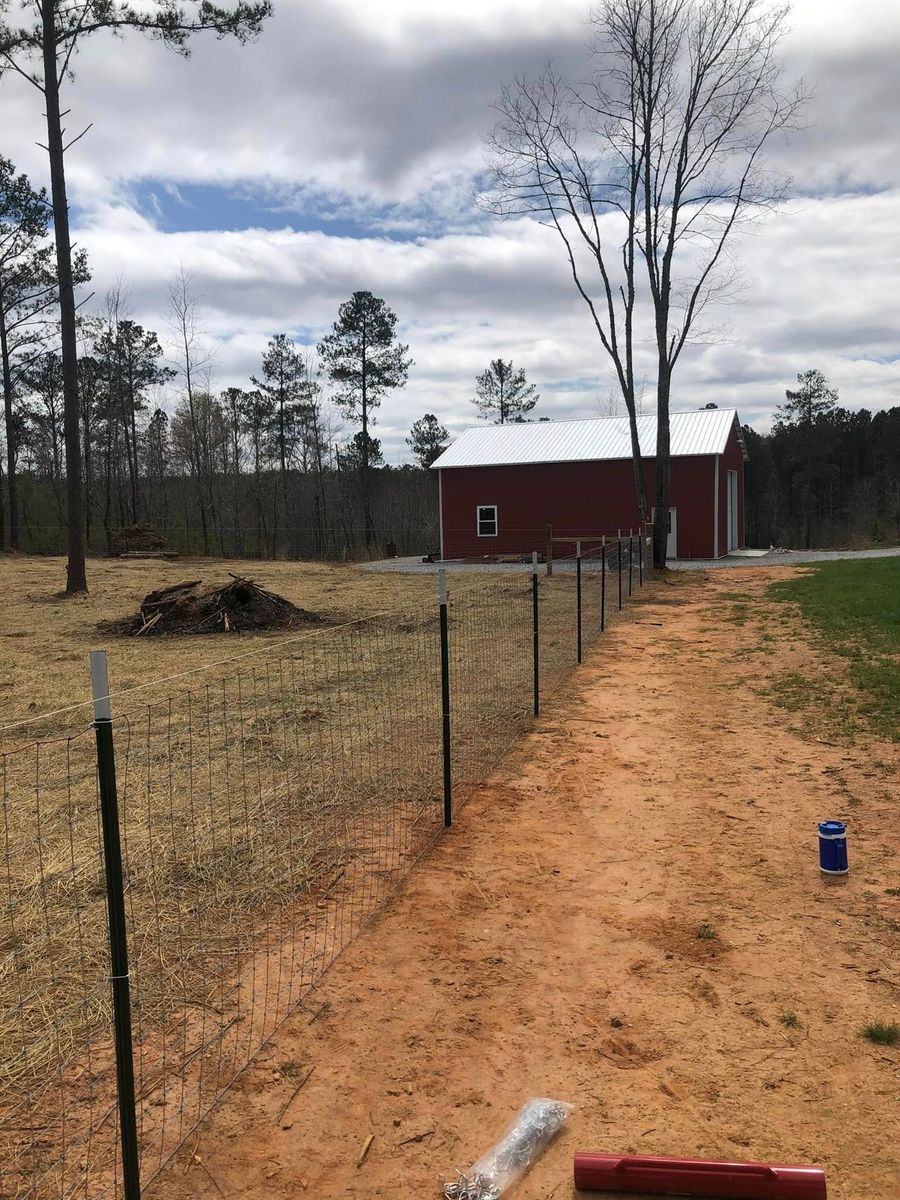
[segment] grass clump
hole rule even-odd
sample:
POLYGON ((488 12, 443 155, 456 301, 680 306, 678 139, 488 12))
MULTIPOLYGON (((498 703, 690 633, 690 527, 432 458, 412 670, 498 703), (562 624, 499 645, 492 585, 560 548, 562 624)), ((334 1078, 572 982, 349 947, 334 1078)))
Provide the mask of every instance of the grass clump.
POLYGON ((714 940, 717 936, 714 928, 709 923, 700 924, 696 935, 699 940, 714 940))
POLYGON ((871 1022, 862 1028, 862 1036, 872 1043, 877 1045, 894 1046, 900 1043, 900 1025, 893 1023, 871 1022))
POLYGON ((781 1023, 786 1027, 792 1029, 799 1029, 801 1025, 800 1019, 796 1013, 792 1011, 785 1011, 780 1016, 781 1023))
MULTIPOLYGON (((768 596, 777 601, 791 601, 798 604, 804 617, 812 624, 828 649, 848 660, 850 678, 859 696, 858 711, 874 733, 895 740, 900 740, 900 725, 897 715, 900 710, 900 558, 823 562, 803 574, 769 585, 768 596)), ((795 694, 790 699, 799 705, 800 697, 795 694)))

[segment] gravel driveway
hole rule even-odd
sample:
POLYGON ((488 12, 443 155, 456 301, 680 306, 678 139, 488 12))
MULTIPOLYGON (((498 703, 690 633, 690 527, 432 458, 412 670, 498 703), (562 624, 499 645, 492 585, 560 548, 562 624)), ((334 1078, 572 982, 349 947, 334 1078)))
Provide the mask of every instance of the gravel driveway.
MULTIPOLYGON (((854 551, 828 550, 772 550, 764 555, 755 557, 729 556, 713 560, 671 560, 668 565, 673 570, 702 570, 738 567, 787 566, 827 561, 893 557, 900 556, 900 547, 854 551)), ((402 557, 375 561, 364 565, 365 570, 414 574, 435 574, 440 568, 440 564, 423 563, 419 557, 402 557)), ((449 562, 444 565, 447 570, 470 573, 531 571, 531 563, 475 563, 449 562)), ((554 560, 555 569, 571 569, 571 561, 554 560)), ((583 565, 588 570, 597 560, 585 559, 583 565)))

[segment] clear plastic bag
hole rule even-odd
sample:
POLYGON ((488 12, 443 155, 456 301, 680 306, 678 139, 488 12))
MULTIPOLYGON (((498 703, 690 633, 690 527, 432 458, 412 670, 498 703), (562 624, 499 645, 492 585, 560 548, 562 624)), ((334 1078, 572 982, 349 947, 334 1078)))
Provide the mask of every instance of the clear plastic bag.
POLYGON ((457 1178, 443 1183, 444 1200, 499 1200, 511 1185, 517 1181, 539 1156, 546 1146, 563 1126, 573 1108, 572 1104, 550 1099, 537 1098, 527 1101, 503 1137, 464 1174, 460 1173, 457 1178))

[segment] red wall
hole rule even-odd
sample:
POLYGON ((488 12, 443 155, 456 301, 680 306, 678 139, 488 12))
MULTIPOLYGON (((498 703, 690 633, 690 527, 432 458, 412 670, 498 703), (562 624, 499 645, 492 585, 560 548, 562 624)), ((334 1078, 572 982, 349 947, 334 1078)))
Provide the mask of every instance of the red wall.
MULTIPOLYGON (((547 523, 551 523, 556 537, 575 537, 640 528, 631 459, 610 461, 444 469, 441 474, 444 556, 448 559, 492 554, 544 552, 547 523), (498 536, 479 538, 476 533, 476 506, 496 505, 498 509, 498 536)), ((683 558, 713 556, 714 506, 714 456, 672 459, 671 505, 677 509, 677 555, 683 558)), ((643 460, 651 505, 655 487, 655 461, 643 460)), ((724 498, 724 472, 720 470, 720 489, 724 498)), ((567 551, 558 545, 554 553, 561 558, 567 551)), ((742 504, 742 466, 738 492, 742 504)))

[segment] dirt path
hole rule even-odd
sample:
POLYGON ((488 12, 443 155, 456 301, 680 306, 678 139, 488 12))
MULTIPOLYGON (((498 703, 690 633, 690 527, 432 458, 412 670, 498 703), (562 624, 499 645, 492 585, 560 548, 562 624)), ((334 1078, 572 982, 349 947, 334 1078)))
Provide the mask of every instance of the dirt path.
POLYGON ((808 670, 817 665, 792 618, 762 636, 755 623, 734 623, 729 588, 758 597, 772 573, 744 569, 656 584, 594 654, 571 688, 464 812, 385 913, 348 950, 304 1009, 290 1020, 149 1195, 184 1200, 188 1197, 425 1197, 437 1194, 436 1176, 467 1165, 491 1143, 528 1095, 550 1095, 577 1103, 570 1127, 514 1194, 523 1200, 571 1196, 571 1154, 574 1148, 818 1162, 827 1168, 830 1200, 887 1200, 900 1194, 900 1049, 869 1045, 858 1033, 867 1020, 900 1020, 900 906, 896 832, 897 746, 820 744, 789 729, 790 718, 758 692, 799 655, 808 670), (844 882, 824 883, 817 870, 815 823, 835 815, 850 823, 852 872, 844 882), (311 1066, 314 1070, 281 1121, 277 1116, 311 1066), (356 1164, 368 1135, 375 1136, 362 1167, 356 1164), (793 1012, 799 1028, 782 1023, 793 1012))

